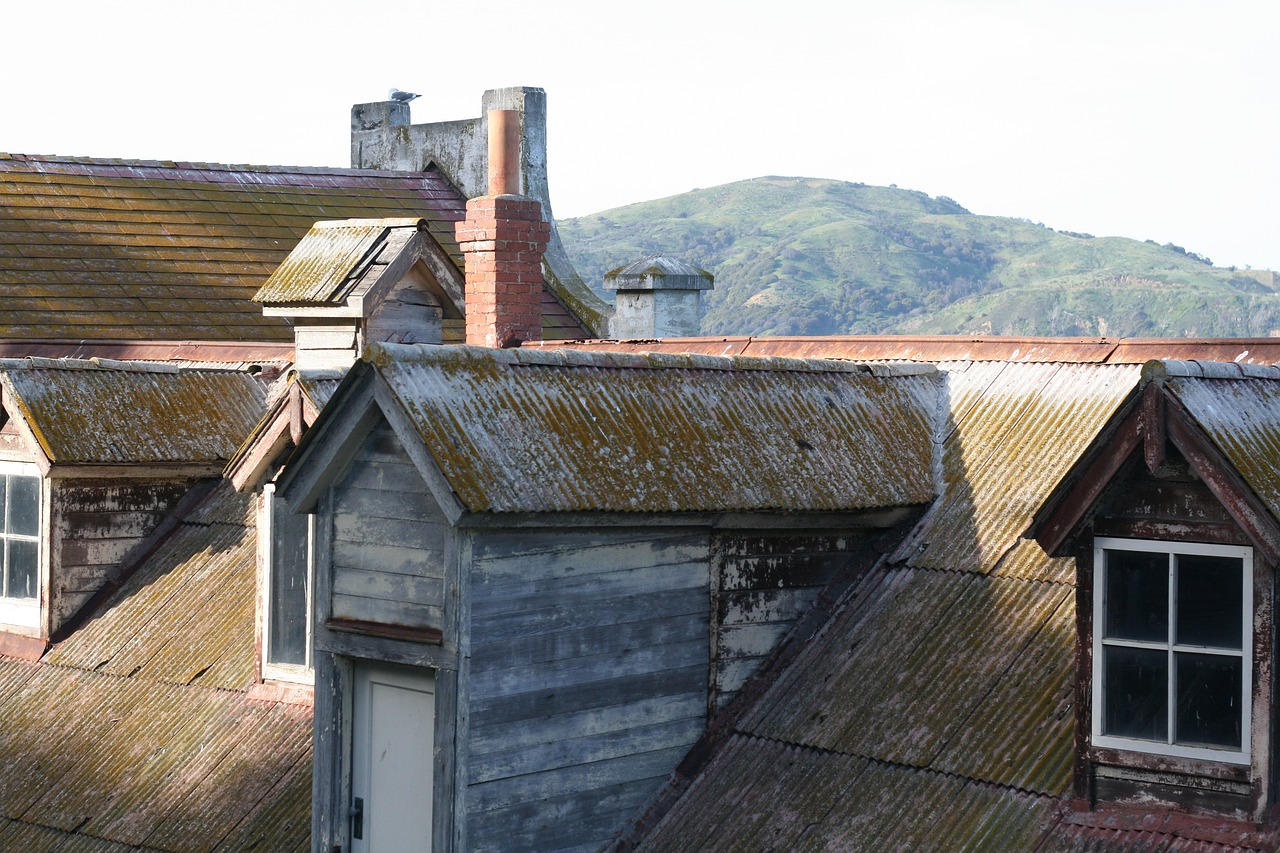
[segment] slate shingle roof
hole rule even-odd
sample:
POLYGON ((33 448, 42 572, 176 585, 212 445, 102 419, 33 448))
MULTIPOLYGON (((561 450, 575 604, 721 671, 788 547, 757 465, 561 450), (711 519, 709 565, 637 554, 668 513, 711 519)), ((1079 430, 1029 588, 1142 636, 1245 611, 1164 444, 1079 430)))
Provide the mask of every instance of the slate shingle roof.
POLYGON ((439 173, 403 173, 317 168, 265 167, 11 155, 0 154, 0 302, 7 308, 0 320, 0 339, 289 340, 292 332, 282 319, 265 317, 250 297, 316 221, 349 218, 415 217, 427 220, 430 233, 461 265, 452 224, 465 215, 465 200, 439 173))

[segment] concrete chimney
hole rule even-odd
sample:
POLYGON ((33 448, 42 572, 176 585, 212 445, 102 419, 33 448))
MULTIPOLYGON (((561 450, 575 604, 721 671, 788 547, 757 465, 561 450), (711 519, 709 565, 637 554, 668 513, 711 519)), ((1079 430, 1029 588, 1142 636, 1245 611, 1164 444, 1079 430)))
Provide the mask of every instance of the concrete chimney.
POLYGON ((607 273, 604 279, 604 289, 616 291, 615 313, 611 323, 611 337, 621 340, 672 337, 693 337, 700 334, 701 305, 700 292, 713 287, 713 275, 676 257, 655 254, 607 273))
POLYGON ((512 110, 491 110, 487 113, 490 194, 468 200, 466 219, 455 224, 455 233, 465 260, 466 343, 477 346, 510 347, 541 339, 541 304, 543 289, 543 258, 552 232, 538 200, 517 194, 520 172, 520 112, 512 110))

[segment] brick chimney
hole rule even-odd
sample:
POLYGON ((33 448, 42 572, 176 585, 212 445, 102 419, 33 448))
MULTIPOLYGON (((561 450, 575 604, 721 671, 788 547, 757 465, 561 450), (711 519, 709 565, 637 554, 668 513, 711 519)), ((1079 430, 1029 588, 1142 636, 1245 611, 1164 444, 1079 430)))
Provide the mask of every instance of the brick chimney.
POLYGON ((520 194, 520 112, 513 110, 489 110, 487 115, 489 179, 488 194, 466 202, 467 218, 454 226, 465 264, 466 342, 471 346, 510 347, 541 339, 541 305, 543 286, 543 258, 550 236, 550 225, 544 221, 541 202, 520 194))

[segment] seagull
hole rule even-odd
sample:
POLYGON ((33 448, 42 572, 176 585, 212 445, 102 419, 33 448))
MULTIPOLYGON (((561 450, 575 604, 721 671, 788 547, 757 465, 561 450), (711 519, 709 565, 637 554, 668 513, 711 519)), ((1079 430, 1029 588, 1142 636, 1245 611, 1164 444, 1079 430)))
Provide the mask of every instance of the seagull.
POLYGON ((389 100, 401 103, 407 103, 419 97, 419 94, 407 92, 394 87, 389 90, 388 97, 389 100))

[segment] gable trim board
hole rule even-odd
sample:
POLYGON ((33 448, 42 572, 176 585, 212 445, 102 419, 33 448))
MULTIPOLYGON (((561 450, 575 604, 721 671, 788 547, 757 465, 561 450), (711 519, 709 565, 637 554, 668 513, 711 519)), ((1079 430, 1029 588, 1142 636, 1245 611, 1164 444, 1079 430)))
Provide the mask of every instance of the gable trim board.
POLYGON ((1105 490, 1142 447, 1142 461, 1152 473, 1163 463, 1166 444, 1178 449, 1256 546, 1272 562, 1280 561, 1280 520, 1255 492, 1169 384, 1170 378, 1280 381, 1280 370, 1263 368, 1237 369, 1206 376, 1204 370, 1181 362, 1153 361, 1144 366, 1141 381, 1101 435, 1088 447, 1036 513, 1025 535, 1034 539, 1052 556, 1069 556, 1073 551, 1072 541, 1086 523, 1105 490))

